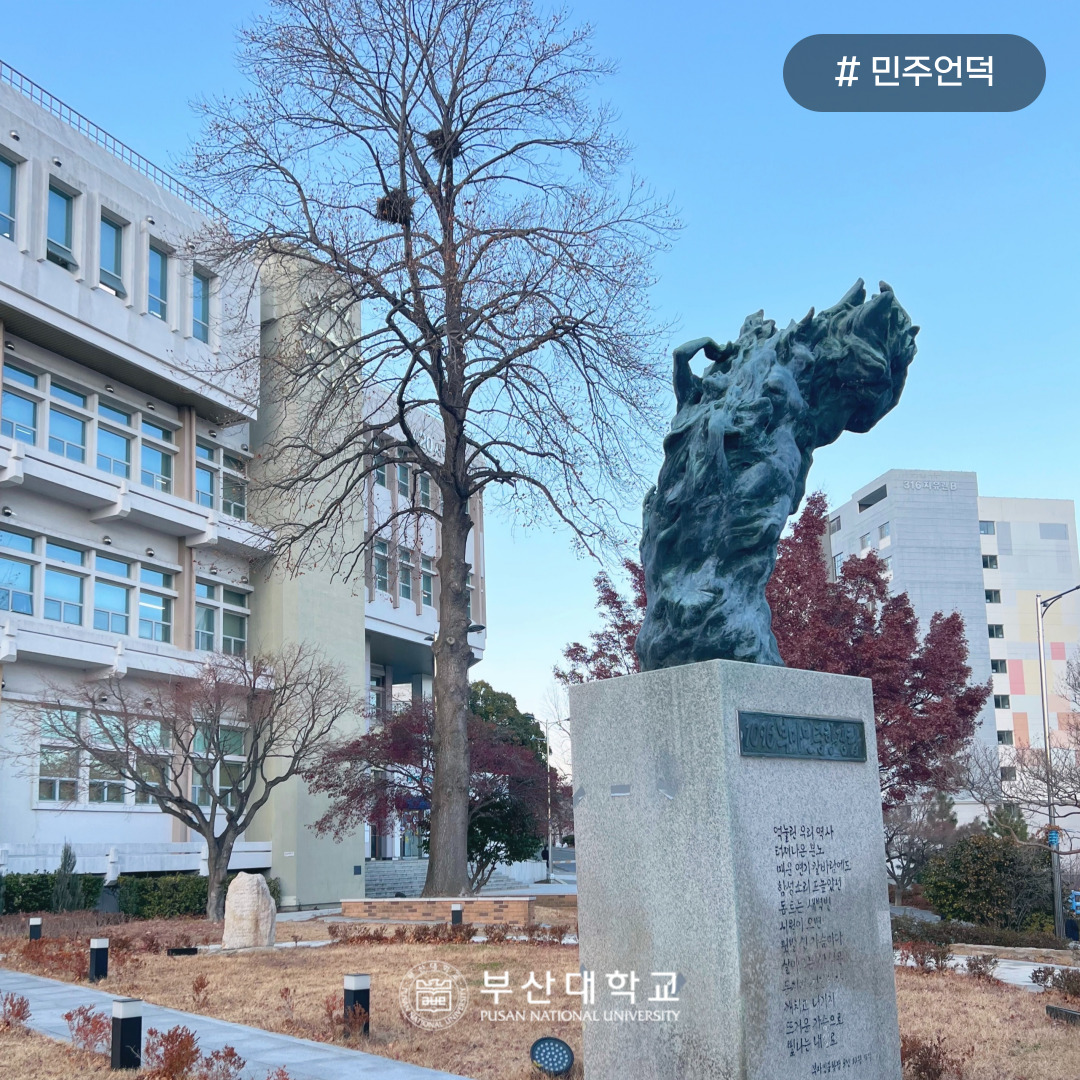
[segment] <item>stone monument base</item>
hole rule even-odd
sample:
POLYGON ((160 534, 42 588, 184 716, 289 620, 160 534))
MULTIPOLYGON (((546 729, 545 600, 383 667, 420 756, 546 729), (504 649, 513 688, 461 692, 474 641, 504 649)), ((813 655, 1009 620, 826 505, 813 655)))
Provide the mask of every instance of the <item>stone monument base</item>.
POLYGON ((784 668, 716 660, 576 686, 570 692, 581 966, 594 977, 593 1018, 584 1023, 585 1080, 814 1080, 900 1080, 901 1070, 871 684, 866 680, 784 668))

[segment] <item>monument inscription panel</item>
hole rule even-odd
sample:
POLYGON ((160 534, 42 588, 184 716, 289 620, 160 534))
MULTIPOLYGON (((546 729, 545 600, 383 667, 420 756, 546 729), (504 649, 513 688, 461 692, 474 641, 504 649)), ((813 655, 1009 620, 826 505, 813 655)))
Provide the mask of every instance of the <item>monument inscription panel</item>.
POLYGON ((865 728, 862 722, 857 720, 795 716, 740 711, 739 716, 740 753, 744 756, 812 758, 840 761, 866 762, 865 728))

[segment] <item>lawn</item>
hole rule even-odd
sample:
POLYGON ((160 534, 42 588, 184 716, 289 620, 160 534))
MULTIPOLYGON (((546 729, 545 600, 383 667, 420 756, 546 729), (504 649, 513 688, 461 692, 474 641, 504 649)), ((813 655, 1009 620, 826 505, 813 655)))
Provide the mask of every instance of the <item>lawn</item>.
MULTIPOLYGON (((549 1033, 564 1039, 580 1054, 581 1026, 570 1019, 481 1021, 480 1010, 494 1008, 482 993, 485 972, 509 972, 514 994, 498 1008, 532 1010, 522 986, 532 972, 542 984, 548 971, 556 977, 549 1009, 580 1009, 579 999, 565 995, 565 973, 578 971, 577 946, 512 942, 493 944, 337 944, 225 955, 212 953, 172 958, 137 948, 139 942, 173 937, 159 927, 149 940, 139 923, 121 928, 137 946, 115 956, 109 980, 100 987, 112 993, 139 997, 158 1004, 316 1040, 343 1041, 340 1014, 342 975, 361 972, 372 976, 372 1036, 354 1043, 371 1052, 484 1080, 534 1080, 526 1056, 533 1039, 549 1033), (472 998, 466 1016, 447 1031, 425 1031, 411 1026, 400 1014, 397 991, 407 970, 415 964, 432 959, 452 964, 467 977, 472 998)), ((1037 994, 956 974, 922 974, 902 968, 896 973, 901 1032, 931 1041, 941 1035, 948 1055, 963 1059, 963 1080, 1076 1080, 1080 1075, 1080 1040, 1075 1029, 1047 1020, 1045 1004, 1064 1003, 1057 994, 1037 994)), ((98 1075, 100 1063, 39 1038, 0 1033, 0 1075, 29 1080, 98 1075)), ((45 970, 40 956, 25 955, 22 943, 0 941, 3 965, 73 979, 73 971, 45 970)), ((279 923, 279 939, 315 940, 329 931, 324 923, 279 923)), ((41 954, 63 955, 64 942, 47 943, 41 954)), ((83 956, 85 940, 71 954, 83 956)), ((198 936, 197 926, 180 932, 198 936)))

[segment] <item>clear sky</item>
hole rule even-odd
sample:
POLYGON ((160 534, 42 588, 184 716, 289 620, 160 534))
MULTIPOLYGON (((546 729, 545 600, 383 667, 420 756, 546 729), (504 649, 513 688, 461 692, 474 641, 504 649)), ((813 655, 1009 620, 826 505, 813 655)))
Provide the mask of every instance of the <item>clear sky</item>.
MULTIPOLYGON (((847 435, 817 455, 809 487, 825 489, 834 504, 889 467, 977 470, 982 494, 1078 498, 1078 345, 1080 134, 1080 8, 1069 0, 1022 5, 1001 0, 910 0, 902 5, 763 0, 754 3, 618 0, 577 0, 571 10, 595 26, 597 49, 621 66, 606 88, 637 151, 634 166, 677 204, 687 228, 662 264, 655 298, 661 315, 680 323, 671 343, 702 335, 733 339, 745 314, 762 308, 780 323, 836 301, 857 277, 888 281, 923 333, 899 408, 867 435, 847 435), (1046 59, 1047 81, 1041 97, 1028 109, 1012 114, 817 114, 803 110, 788 98, 781 79, 784 56, 809 33, 876 33, 1015 33, 1031 39, 1046 59)), ((235 28, 261 7, 260 0, 188 0, 183 5, 114 0, 106 8, 79 0, 39 0, 6 7, 1 58, 166 168, 182 154, 198 127, 188 101, 201 92, 227 91, 238 83, 232 63, 235 28)), ((546 530, 527 535, 490 513, 487 520, 488 652, 475 674, 518 696, 521 706, 543 712, 561 647, 594 627, 591 561, 576 559, 567 536, 546 530)))

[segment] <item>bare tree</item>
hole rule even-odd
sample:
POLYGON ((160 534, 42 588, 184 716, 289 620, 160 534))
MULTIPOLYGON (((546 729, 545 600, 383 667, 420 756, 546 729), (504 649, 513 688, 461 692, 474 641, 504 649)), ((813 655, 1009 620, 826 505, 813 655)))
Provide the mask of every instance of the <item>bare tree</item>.
POLYGON ((220 207, 230 228, 208 242, 208 256, 221 265, 253 263, 288 278, 296 310, 278 319, 274 352, 263 360, 281 417, 261 465, 262 497, 275 507, 276 553, 294 565, 308 558, 332 563, 344 577, 361 573, 375 539, 391 540, 427 517, 439 522, 439 633, 434 644, 436 717, 428 896, 467 893, 469 612, 466 547, 481 495, 498 491, 520 521, 559 520, 590 551, 624 535, 616 508, 643 482, 638 466, 658 430, 659 333, 647 301, 652 261, 676 226, 665 204, 625 170, 629 152, 608 106, 595 103, 595 85, 611 68, 591 53, 589 28, 571 28, 562 14, 542 14, 527 0, 271 0, 271 14, 243 30, 240 61, 250 87, 238 98, 204 103, 205 129, 192 161, 192 177, 220 207), (404 464, 412 478, 410 496, 354 540, 349 529, 381 467, 404 464))
POLYGON ((207 845, 208 883, 207 917, 216 921, 224 917, 226 875, 234 844, 264 807, 272 791, 306 767, 330 736, 336 722, 357 709, 353 694, 340 672, 303 646, 291 646, 272 656, 212 655, 189 675, 145 684, 121 677, 84 681, 73 686, 51 686, 43 700, 20 708, 21 756, 34 761, 43 752, 74 754, 90 763, 90 784, 113 785, 112 790, 134 789, 136 802, 155 804, 202 838, 207 845))
POLYGON ((925 792, 884 811, 885 848, 887 872, 895 887, 895 903, 901 905, 930 859, 948 846, 957 835, 957 819, 953 809, 953 800, 946 794, 939 792, 925 792))
POLYGON ((1047 842, 1045 825, 1029 835, 1028 820, 1048 819, 1048 802, 1053 801, 1059 832, 1059 853, 1063 857, 1080 854, 1080 690, 1080 651, 1067 661, 1066 671, 1056 691, 1071 702, 1076 712, 1058 712, 1058 728, 1052 734, 1049 761, 1044 746, 1019 746, 977 747, 968 754, 965 763, 964 784, 986 808, 996 824, 996 831, 1020 842, 1043 848, 1047 842), (1004 806, 1019 813, 1001 812, 1004 806))

